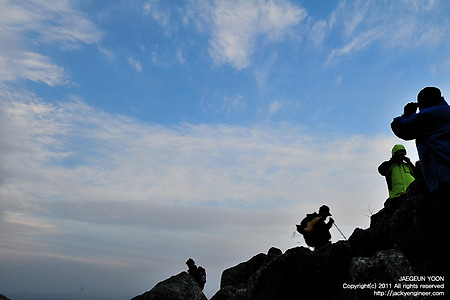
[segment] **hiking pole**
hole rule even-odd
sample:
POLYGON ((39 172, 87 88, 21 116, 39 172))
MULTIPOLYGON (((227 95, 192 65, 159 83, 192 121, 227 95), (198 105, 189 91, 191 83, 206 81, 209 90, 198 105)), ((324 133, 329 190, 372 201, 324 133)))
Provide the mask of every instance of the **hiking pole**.
POLYGON ((345 236, 336 224, 337 223, 333 222, 334 225, 344 238, 347 242, 347 238, 345 236))

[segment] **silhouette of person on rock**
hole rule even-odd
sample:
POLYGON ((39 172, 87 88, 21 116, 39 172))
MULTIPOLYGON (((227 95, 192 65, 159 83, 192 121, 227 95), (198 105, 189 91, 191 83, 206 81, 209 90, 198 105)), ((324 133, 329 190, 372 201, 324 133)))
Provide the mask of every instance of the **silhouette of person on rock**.
POLYGON ((392 149, 392 157, 388 161, 384 161, 378 168, 378 172, 383 176, 385 176, 388 188, 389 194, 389 200, 395 199, 400 197, 404 195, 410 183, 414 181, 416 176, 415 174, 416 172, 415 166, 411 163, 410 159, 406 156, 407 152, 403 145, 397 144, 392 149))
POLYGON ((450 194, 450 106, 441 95, 441 91, 435 87, 426 87, 418 93, 417 102, 411 102, 405 105, 403 115, 395 118, 391 124, 392 131, 396 136, 405 140, 410 140, 415 139, 420 161, 422 174, 427 185, 430 191, 437 193, 444 202, 448 202, 448 197, 450 194), (416 113, 418 107, 420 112, 416 113))
POLYGON ((301 221, 300 225, 296 225, 297 227, 297 231, 302 234, 304 238, 307 245, 316 249, 324 246, 330 244, 331 235, 329 231, 334 222, 334 221, 331 217, 327 223, 325 223, 326 218, 331 216, 329 206, 323 205, 319 209, 319 213, 314 212, 314 213, 309 214, 301 221))
POLYGON ((206 272, 204 268, 200 266, 198 267, 196 266, 195 261, 191 258, 189 258, 186 262, 187 267, 188 265, 188 272, 193 278, 200 286, 203 291, 204 286, 206 282, 206 272))

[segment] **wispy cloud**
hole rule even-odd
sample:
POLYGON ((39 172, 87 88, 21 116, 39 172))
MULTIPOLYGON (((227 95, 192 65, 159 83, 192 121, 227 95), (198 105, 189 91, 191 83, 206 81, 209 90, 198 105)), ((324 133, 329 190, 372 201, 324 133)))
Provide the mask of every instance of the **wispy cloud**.
POLYGON ((39 41, 45 43, 51 43, 55 42, 59 44, 63 47, 76 47, 81 43, 95 43, 100 39, 102 34, 94 25, 79 12, 75 10, 69 5, 68 1, 11 1, 7 0, 2 2, 2 9, 0 13, 0 22, 3 33, 13 33, 21 35, 32 33, 37 35, 39 41))
POLYGON ((211 35, 209 52, 214 61, 218 64, 228 63, 239 70, 245 68, 250 65, 252 55, 256 50, 258 44, 266 42, 279 42, 288 36, 289 32, 306 17, 306 12, 302 8, 283 0, 279 1, 267 1, 263 0, 247 1, 236 0, 238 1, 217 1, 210 8, 211 35))
POLYGON ((68 72, 62 67, 55 64, 50 57, 26 49, 36 45, 53 43, 66 50, 77 48, 83 43, 94 43, 100 40, 102 34, 95 26, 80 13, 72 9, 67 1, 11 1, 7 0, 2 2, 0 12, 0 81, 14 81, 18 79, 26 79, 34 81, 41 81, 51 86, 64 84, 68 82, 68 72))
POLYGON ((136 60, 132 57, 129 57, 128 60, 129 64, 138 72, 142 72, 142 66, 140 61, 136 60))
POLYGON ((151 15, 154 21, 158 22, 162 27, 166 27, 168 25, 169 21, 169 14, 166 12, 164 12, 160 9, 159 8, 157 4, 160 1, 156 0, 153 0, 146 2, 143 7, 143 11, 145 15, 151 15))
POLYGON ((199 31, 210 33, 209 54, 217 65, 228 64, 241 71, 251 65, 253 55, 271 43, 281 42, 293 37, 298 41, 304 39, 310 41, 312 46, 321 49, 325 45, 329 54, 324 60, 325 64, 332 64, 347 59, 360 52, 375 46, 382 51, 395 49, 406 50, 419 47, 431 50, 442 43, 450 30, 450 23, 446 17, 442 1, 413 1, 405 0, 386 3, 374 0, 366 1, 341 1, 327 19, 316 19, 300 6, 289 1, 281 0, 275 1, 257 0, 247 1, 237 0, 213 1, 192 1, 184 19, 184 24, 189 19, 195 23, 199 31))
POLYGON ((325 64, 337 62, 376 44, 381 49, 395 49, 406 50, 417 47, 432 48, 440 44, 450 29, 450 24, 443 11, 440 7, 439 1, 397 1, 386 3, 378 1, 342 1, 330 17, 328 21, 328 35, 338 35, 340 39, 337 46, 331 50, 325 64), (436 19, 443 20, 436 24, 436 19))
POLYGON ((18 79, 25 79, 37 82, 40 81, 50 86, 61 85, 68 83, 68 73, 64 68, 54 64, 50 58, 36 53, 30 52, 8 53, 3 52, 0 56, 0 82, 14 81, 18 79))
POLYGON ((176 57, 178 61, 182 64, 184 64, 186 62, 186 58, 185 57, 182 49, 177 49, 176 52, 176 57))
POLYGON ((238 112, 242 112, 246 107, 246 101, 245 99, 242 95, 238 94, 234 97, 226 97, 223 99, 223 103, 222 110, 229 114, 238 112))
MULTIPOLYGON (((3 93, 2 157, 7 157, 2 165, 2 198, 34 199, 29 203, 30 214, 36 208, 33 203, 41 203, 52 217, 74 214, 87 220, 107 220, 121 223, 123 216, 117 203, 128 203, 146 207, 182 205, 232 207, 236 202, 253 209, 277 208, 280 202, 287 207, 300 203, 332 198, 344 201, 349 191, 357 195, 367 195, 365 182, 377 178, 373 171, 378 160, 371 159, 380 152, 380 147, 390 148, 391 139, 355 137, 326 140, 314 138, 294 127, 266 127, 244 128, 222 125, 184 125, 172 128, 142 124, 126 118, 109 115, 91 108, 82 102, 73 102, 50 105, 35 98, 22 100, 31 96, 22 96, 20 101, 13 100, 3 93), (83 207, 76 203, 87 203, 92 201, 102 203, 102 209, 74 213, 83 207), (59 199, 57 205, 49 205, 50 199, 59 199), (326 188, 321 187, 323 178, 328 178, 326 188), (344 183, 342 177, 348 177, 344 183)), ((134 223, 140 218, 134 217, 127 221, 134 223)), ((279 110, 279 103, 273 105, 272 110, 279 110)))
POLYGON ((339 61, 341 58, 350 56, 352 54, 366 48, 370 45, 377 40, 377 31, 369 31, 361 34, 353 38, 350 42, 343 46, 343 47, 331 50, 326 60, 325 64, 333 63, 339 61))
POLYGON ((158 0, 151 0, 144 3, 143 10, 144 15, 151 17, 153 21, 157 23, 163 31, 165 36, 171 38, 174 28, 172 28, 171 15, 171 11, 166 8, 162 8, 165 6, 158 0))

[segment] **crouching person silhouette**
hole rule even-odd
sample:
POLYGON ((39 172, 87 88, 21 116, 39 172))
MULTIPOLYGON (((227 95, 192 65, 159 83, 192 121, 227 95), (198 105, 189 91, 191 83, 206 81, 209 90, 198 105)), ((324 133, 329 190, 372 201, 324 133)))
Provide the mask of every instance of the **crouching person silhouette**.
POLYGON ((188 266, 188 272, 199 285, 203 291, 204 286, 206 282, 206 271, 203 267, 199 266, 197 267, 194 260, 190 258, 186 261, 186 265, 188 266))
POLYGON ((331 235, 329 230, 335 221, 331 218, 329 219, 328 223, 324 223, 327 217, 332 216, 330 213, 329 206, 324 205, 319 208, 319 213, 313 212, 315 213, 307 214, 306 216, 297 227, 297 231, 302 234, 304 238, 307 245, 316 249, 324 246, 330 243, 331 235))

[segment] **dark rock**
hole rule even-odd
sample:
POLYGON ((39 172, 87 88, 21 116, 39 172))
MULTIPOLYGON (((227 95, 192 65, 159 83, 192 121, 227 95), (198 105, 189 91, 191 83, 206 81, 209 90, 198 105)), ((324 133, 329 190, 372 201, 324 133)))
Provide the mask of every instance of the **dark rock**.
POLYGON ((0 295, 0 300, 12 300, 7 297, 1 294, 0 295))
POLYGON ((447 212, 440 209, 440 204, 435 195, 431 194, 419 183, 413 182, 408 189, 406 195, 402 197, 392 206, 388 205, 371 217, 370 228, 364 230, 356 228, 349 240, 352 247, 353 256, 372 256, 378 251, 390 249, 397 249, 405 255, 416 273, 431 274, 444 274, 448 269, 448 258, 449 244, 446 240, 449 228, 449 222, 446 216, 447 212))
POLYGON ((247 299, 247 288, 250 281, 255 277, 257 273, 263 266, 282 254, 281 250, 274 247, 269 249, 268 254, 261 253, 256 255, 246 262, 244 262, 223 271, 221 279, 220 289, 210 300, 242 300, 247 299))
POLYGON ((223 272, 226 279, 221 281, 221 289, 210 300, 217 300, 278 299, 290 299, 297 298, 300 294, 305 297, 313 296, 319 299, 326 299, 335 295, 344 281, 350 280, 348 271, 351 259, 349 244, 345 242, 339 242, 314 251, 304 247, 299 247, 288 250, 284 255, 279 249, 271 248, 267 254, 258 254, 249 260, 223 272), (230 280, 233 274, 241 280, 230 280), (238 276, 239 272, 243 272, 244 276, 238 276))
POLYGON ((247 285, 250 278, 265 264, 269 262, 278 256, 282 254, 282 250, 273 247, 269 249, 268 254, 261 253, 251 258, 249 261, 241 263, 234 267, 224 270, 222 274, 220 287, 235 286, 247 285))
POLYGON ((271 261, 277 257, 281 255, 282 255, 282 251, 280 249, 273 247, 271 247, 268 252, 267 255, 265 263, 267 263, 271 261))
POLYGON ((254 282, 250 282, 248 289, 248 299, 254 300, 283 299, 299 299, 300 296, 305 298, 312 297, 318 299, 330 299, 336 295, 343 282, 348 281, 348 271, 351 259, 349 243, 343 242, 339 242, 314 251, 307 248, 299 247, 288 250, 285 254, 277 257, 261 268, 258 272, 254 282))
POLYGON ((246 262, 241 263, 235 266, 225 270, 222 273, 220 287, 247 285, 249 278, 259 270, 265 262, 267 255, 263 253, 261 253, 251 258, 251 259, 246 262))
MULTIPOLYGON (((347 297, 355 300, 378 299, 381 297, 374 294, 374 290, 379 291, 387 290, 387 287, 394 289, 394 284, 398 282, 401 276, 405 276, 414 275, 411 267, 408 261, 402 253, 397 250, 392 249, 378 252, 372 257, 356 257, 351 260, 350 270, 351 282, 354 284, 385 284, 387 285, 382 287, 378 286, 376 289, 366 288, 356 289, 351 291, 351 297, 347 297)), ((395 288, 396 292, 403 291, 412 291, 395 288)))
POLYGON ((141 295, 132 298, 132 300, 162 300, 160 299, 169 300, 207 300, 206 296, 203 293, 199 285, 188 273, 183 271, 177 275, 171 277, 159 283, 149 291, 141 295))
POLYGON ((226 286, 220 289, 211 299, 212 300, 247 300, 247 285, 241 284, 240 285, 234 286, 226 286))

